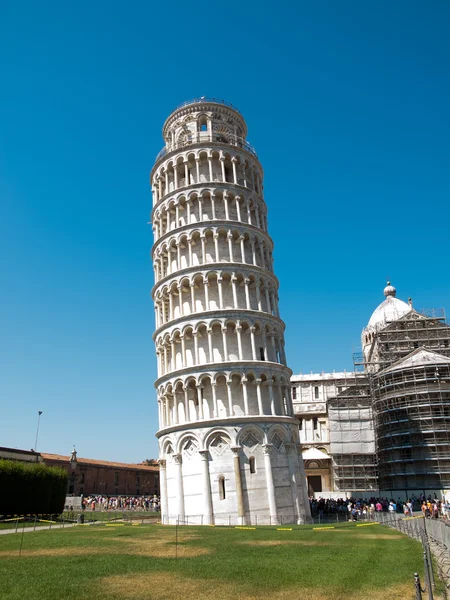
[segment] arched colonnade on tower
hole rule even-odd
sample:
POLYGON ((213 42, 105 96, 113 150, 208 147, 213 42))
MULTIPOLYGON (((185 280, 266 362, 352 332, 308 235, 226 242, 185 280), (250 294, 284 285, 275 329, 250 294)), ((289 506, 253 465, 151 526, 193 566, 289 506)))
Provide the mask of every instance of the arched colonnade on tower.
POLYGON ((170 157, 160 165, 152 175, 152 190, 154 206, 168 194, 188 186, 210 183, 220 183, 237 185, 248 189, 262 196, 262 173, 253 159, 231 148, 227 151, 212 148, 204 149, 192 149, 170 157))
POLYGON ((153 253, 153 259, 156 283, 165 277, 180 270, 208 264, 233 263, 256 266, 273 273, 272 243, 263 235, 246 231, 240 228, 222 227, 206 227, 194 230, 190 232, 174 234, 155 246, 153 253))
POLYGON ((247 192, 243 192, 238 194, 224 188, 207 188, 197 187, 189 192, 167 197, 164 201, 154 208, 152 218, 154 235, 156 240, 171 231, 180 227, 197 224, 202 222, 219 220, 226 221, 235 221, 256 227, 267 232, 267 210, 264 203, 257 195, 247 192))
POLYGON ((245 318, 239 319, 222 317, 205 320, 195 324, 188 324, 181 328, 176 326, 169 331, 163 331, 158 334, 155 340, 158 363, 158 377, 163 376, 175 370, 208 364, 227 362, 246 361, 266 361, 285 365, 286 361, 283 332, 278 324, 245 318))
POLYGON ((277 452, 282 452, 290 447, 295 442, 295 434, 292 430, 292 426, 277 423, 270 426, 260 426, 256 424, 245 425, 234 432, 219 426, 208 429, 192 430, 176 435, 170 433, 161 437, 159 441, 161 449, 161 459, 173 459, 173 455, 181 454, 186 458, 191 458, 195 452, 210 451, 211 457, 223 455, 223 446, 236 450, 241 449, 247 449, 249 453, 254 452, 259 448, 270 443, 277 452))
POLYGON ((158 398, 159 418, 163 428, 188 423, 206 421, 219 418, 255 416, 293 416, 293 412, 289 381, 275 369, 259 370, 251 369, 240 371, 229 370, 175 378, 158 386, 157 390, 158 398))
POLYGON ((157 287, 153 293, 156 327, 161 327, 173 320, 186 316, 210 311, 223 310, 250 310, 268 314, 279 318, 278 298, 275 278, 267 272, 263 275, 248 271, 238 271, 225 268, 219 271, 205 271, 184 275, 179 275, 157 287))

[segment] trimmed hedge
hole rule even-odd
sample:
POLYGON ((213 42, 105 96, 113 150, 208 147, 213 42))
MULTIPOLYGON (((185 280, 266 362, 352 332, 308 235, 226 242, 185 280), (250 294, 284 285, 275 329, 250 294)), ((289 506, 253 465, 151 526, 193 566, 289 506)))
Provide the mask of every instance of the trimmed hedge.
POLYGON ((23 463, 10 460, 0 459, 0 515, 59 514, 63 511, 67 488, 67 473, 61 468, 47 466, 41 463, 23 463))

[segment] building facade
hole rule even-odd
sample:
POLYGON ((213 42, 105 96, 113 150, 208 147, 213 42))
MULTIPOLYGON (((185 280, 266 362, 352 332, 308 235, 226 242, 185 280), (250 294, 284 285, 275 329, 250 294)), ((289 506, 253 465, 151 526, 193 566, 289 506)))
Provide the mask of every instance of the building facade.
POLYGON ((135 464, 105 461, 87 458, 78 457, 75 449, 70 456, 0 447, 0 459, 4 459, 30 463, 43 463, 49 466, 56 466, 65 470, 68 475, 68 486, 67 493, 74 496, 89 495, 115 496, 120 495, 138 496, 143 495, 160 495, 159 478, 159 467, 155 465, 135 464))
POLYGON ((309 519, 309 507, 297 423, 294 417, 284 347, 284 324, 278 312, 278 281, 273 270, 273 243, 268 233, 267 210, 263 195, 263 172, 255 151, 246 140, 247 126, 239 111, 230 104, 213 99, 202 98, 183 104, 170 114, 163 127, 165 146, 157 157, 150 176, 153 198, 152 216, 154 243, 152 251, 155 279, 152 295, 155 307, 156 330, 154 335, 158 365, 157 394, 159 410, 159 438, 161 478, 161 502, 163 522, 184 522, 219 523, 222 519, 245 524, 260 516, 276 523, 280 517, 301 523, 309 519))
POLYGON ((159 467, 140 464, 134 464, 105 461, 79 457, 75 455, 67 456, 55 454, 40 453, 42 461, 47 465, 61 467, 68 473, 68 494, 76 496, 84 495, 123 496, 160 495, 159 478, 159 467))
POLYGON ((298 420, 308 485, 309 494, 324 495, 336 492, 346 495, 352 495, 364 493, 377 488, 376 460, 371 406, 367 376, 363 373, 343 372, 292 375, 291 382, 294 411, 298 420))
POLYGON ((31 463, 42 462, 41 454, 32 450, 28 451, 20 449, 11 448, 5 447, 0 447, 0 459, 12 460, 20 462, 31 463))

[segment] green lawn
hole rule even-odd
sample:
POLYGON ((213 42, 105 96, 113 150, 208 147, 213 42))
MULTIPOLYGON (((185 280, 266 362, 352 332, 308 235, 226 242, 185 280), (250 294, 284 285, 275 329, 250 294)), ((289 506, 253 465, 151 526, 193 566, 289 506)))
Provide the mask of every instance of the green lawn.
POLYGON ((270 600, 414 600, 413 571, 423 572, 421 545, 395 531, 379 525, 358 527, 351 522, 328 529, 314 530, 313 526, 293 527, 291 531, 265 527, 250 529, 210 527, 175 527, 153 525, 103 524, 50 531, 27 533, 23 536, 22 555, 18 554, 22 535, 14 534, 0 536, 0 599, 5 600, 79 600, 94 598, 98 600, 167 600, 181 597, 185 600, 248 600, 265 599, 270 600))

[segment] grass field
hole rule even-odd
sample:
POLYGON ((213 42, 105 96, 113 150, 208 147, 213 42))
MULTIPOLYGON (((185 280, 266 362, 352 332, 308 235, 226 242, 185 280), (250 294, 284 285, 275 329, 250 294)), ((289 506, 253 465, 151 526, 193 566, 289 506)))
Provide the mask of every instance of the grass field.
POLYGON ((21 534, 0 535, 0 599, 7 600, 81 600, 94 598, 98 600, 170 600, 181 597, 185 600, 200 600, 212 598, 216 600, 302 600, 414 600, 413 571, 423 574, 421 545, 395 531, 379 525, 358 527, 351 523, 313 530, 313 526, 293 527, 291 531, 272 528, 243 529, 210 527, 175 527, 151 525, 102 524, 59 530, 23 534, 23 549, 19 556, 21 534))

